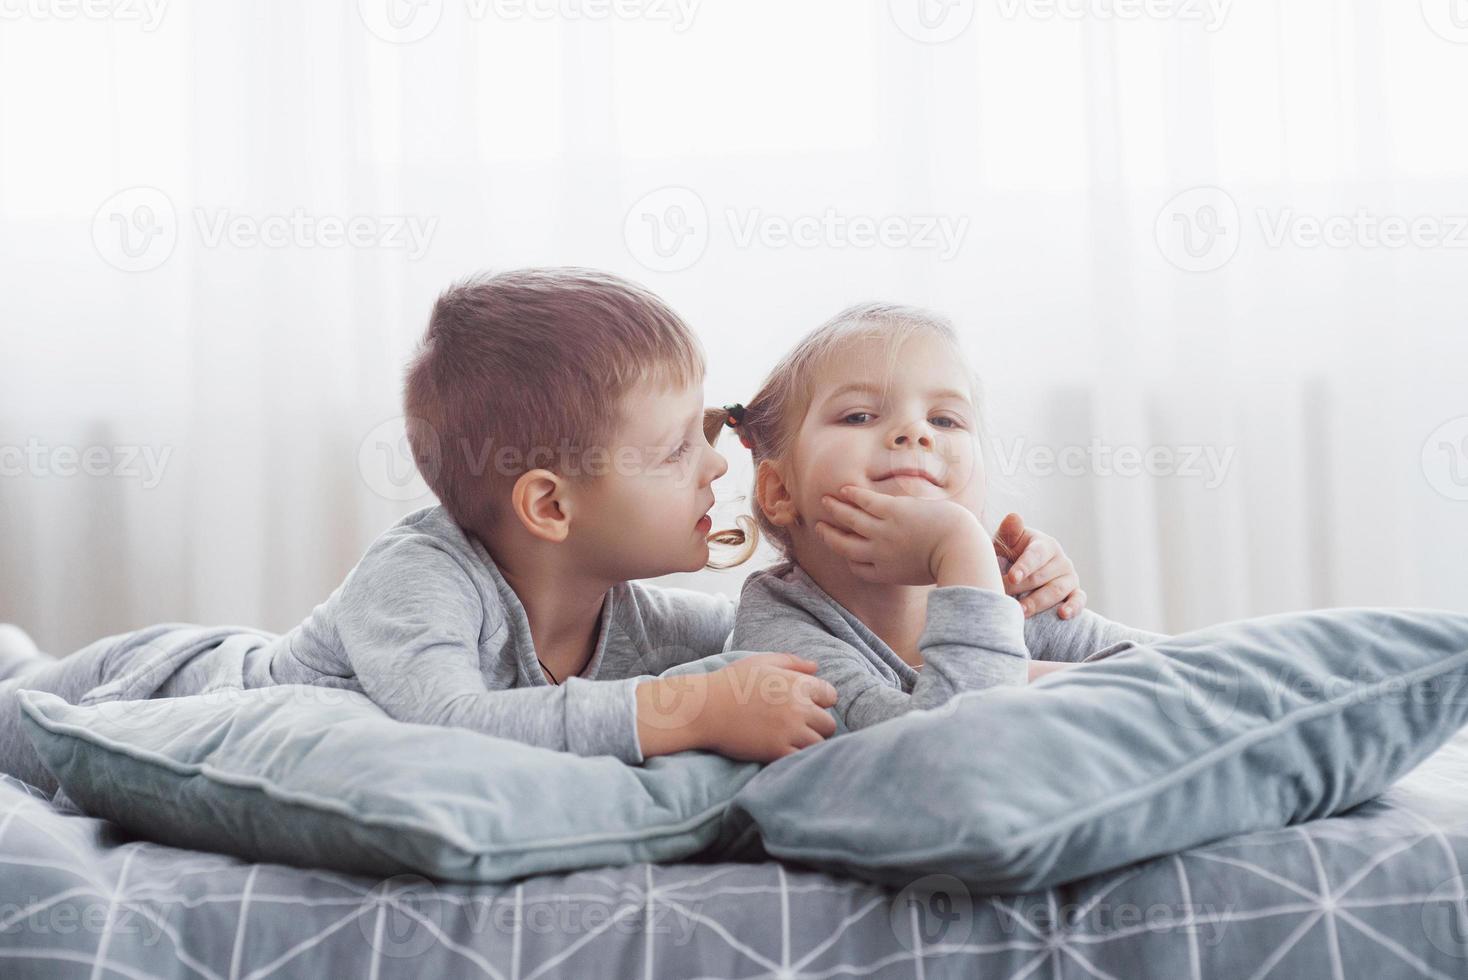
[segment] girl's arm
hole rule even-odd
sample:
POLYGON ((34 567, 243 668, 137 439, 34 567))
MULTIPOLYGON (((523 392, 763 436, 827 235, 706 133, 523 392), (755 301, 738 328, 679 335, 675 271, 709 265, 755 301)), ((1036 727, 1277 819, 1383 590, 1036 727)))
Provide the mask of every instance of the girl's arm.
POLYGON ((1000 592, 963 586, 933 589, 928 596, 928 620, 918 644, 924 663, 910 692, 903 690, 895 675, 902 666, 885 663, 890 654, 877 653, 875 638, 867 630, 858 631, 826 597, 807 586, 801 577, 786 578, 768 574, 752 577, 746 584, 732 643, 739 649, 784 649, 817 662, 817 676, 831 683, 837 694, 833 711, 839 732, 861 729, 912 711, 940 706, 960 691, 1026 682, 1029 660, 1023 637, 1023 615, 1016 601, 1000 592))
POLYGON ((1033 658, 1038 661, 1077 663, 1110 655, 1124 649, 1165 639, 1167 635, 1125 625, 1109 620, 1089 609, 1074 618, 1062 620, 1052 610, 1025 621, 1025 640, 1033 658))

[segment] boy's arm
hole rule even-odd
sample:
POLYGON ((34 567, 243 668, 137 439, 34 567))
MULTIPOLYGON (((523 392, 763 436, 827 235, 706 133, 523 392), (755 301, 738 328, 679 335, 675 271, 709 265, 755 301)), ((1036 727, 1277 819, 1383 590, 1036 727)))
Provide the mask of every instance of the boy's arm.
POLYGON ((484 606, 467 573, 448 551, 403 538, 357 566, 344 584, 336 630, 361 689, 392 718, 408 722, 462 727, 486 734, 581 755, 612 755, 634 765, 644 761, 638 736, 636 687, 652 678, 644 676, 604 682, 571 677, 562 684, 491 690, 480 671, 478 641, 486 619, 484 606))

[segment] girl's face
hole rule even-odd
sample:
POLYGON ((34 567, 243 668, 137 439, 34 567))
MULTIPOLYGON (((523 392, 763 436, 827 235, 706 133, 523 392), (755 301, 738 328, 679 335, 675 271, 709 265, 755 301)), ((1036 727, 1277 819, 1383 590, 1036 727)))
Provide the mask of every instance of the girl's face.
POLYGON ((815 382, 812 399, 787 458, 776 465, 794 513, 787 524, 798 553, 819 543, 811 530, 818 519, 831 519, 820 503, 823 494, 835 495, 843 485, 853 484, 887 494, 954 500, 979 516, 985 500, 985 478, 978 438, 978 420, 968 374, 949 344, 939 335, 922 330, 905 340, 889 373, 887 345, 878 340, 854 341, 830 359, 815 382))

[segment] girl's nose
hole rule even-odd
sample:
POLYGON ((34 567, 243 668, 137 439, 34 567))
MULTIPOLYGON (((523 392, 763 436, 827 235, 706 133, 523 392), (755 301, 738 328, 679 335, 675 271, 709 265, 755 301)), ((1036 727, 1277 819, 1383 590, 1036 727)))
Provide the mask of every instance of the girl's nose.
POLYGON ((889 448, 893 450, 919 448, 933 450, 934 442, 932 436, 924 422, 917 421, 896 429, 889 438, 889 448))

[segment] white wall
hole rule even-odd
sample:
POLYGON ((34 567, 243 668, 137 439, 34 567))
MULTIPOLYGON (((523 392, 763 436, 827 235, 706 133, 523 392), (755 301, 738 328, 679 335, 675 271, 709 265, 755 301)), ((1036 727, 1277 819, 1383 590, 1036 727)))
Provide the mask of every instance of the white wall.
MULTIPOLYGON (((1468 258, 1468 133, 1457 105, 1468 84, 1468 34, 1447 16, 1451 1, 1299 0, 1174 8, 1176 17, 1120 17, 1136 5, 1022 2, 929 4, 931 30, 914 17, 918 0, 629 0, 617 8, 464 0, 233 4, 102 5, 77 16, 38 1, 6 8, 0 51, 0 465, 0 619, 22 622, 53 650, 158 620, 241 623, 286 630, 334 587, 376 533, 427 498, 401 500, 374 449, 396 414, 400 371, 438 289, 483 267, 573 263, 606 267, 649 283, 696 325, 710 354, 709 403, 746 399, 780 350, 843 305, 876 296, 932 305, 956 317, 989 388, 1004 452, 1021 461, 996 492, 1067 545, 1099 612, 1169 631, 1279 609, 1355 603, 1468 607, 1468 345, 1464 287, 1468 258), (1206 473, 1048 475, 1025 450, 1091 446, 1176 449, 1230 460, 1215 487, 1206 473), (370 241, 335 247, 313 225, 271 245, 248 237, 295 213, 313 221, 361 219, 370 241), (853 241, 850 223, 887 221, 888 244, 853 241), (812 245, 782 242, 780 228, 819 218, 812 245), (69 452, 93 449, 94 475, 63 476, 69 452), (1411 241, 1381 245, 1382 225, 1408 228, 1411 241), (423 241, 395 232, 409 218, 423 241)), ((735 442, 724 515, 748 487, 735 442)), ((703 575, 697 584, 737 592, 739 574, 703 575)))

